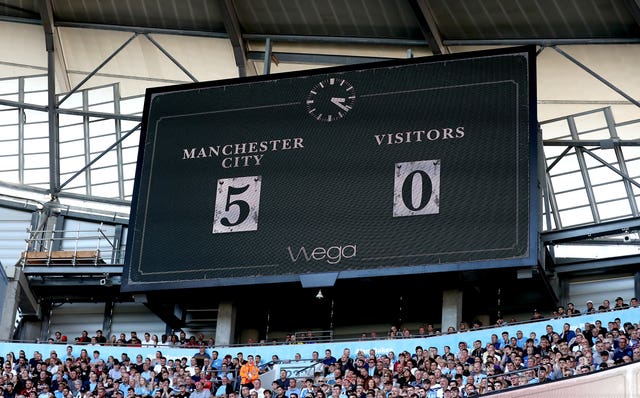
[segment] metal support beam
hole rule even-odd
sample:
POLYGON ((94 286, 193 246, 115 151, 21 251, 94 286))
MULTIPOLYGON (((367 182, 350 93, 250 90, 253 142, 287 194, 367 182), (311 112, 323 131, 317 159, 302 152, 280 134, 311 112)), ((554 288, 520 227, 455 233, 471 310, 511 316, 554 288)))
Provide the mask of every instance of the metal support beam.
POLYGON ((40 341, 46 342, 51 332, 50 329, 51 320, 52 308, 53 307, 51 302, 41 302, 41 308, 42 316, 40 324, 40 341))
MULTIPOLYGON (((582 151, 590 156, 621 177, 622 177, 623 181, 624 182, 635 185, 636 187, 640 188, 640 183, 636 182, 635 180, 630 178, 626 172, 623 172, 617 169, 612 166, 606 161, 591 151, 585 148, 582 148, 582 151)), ((631 190, 630 194, 633 196, 633 192, 631 190)))
POLYGON ((135 131, 140 128, 141 124, 140 123, 123 135, 120 139, 115 142, 96 157, 85 165, 83 168, 78 171, 59 187, 62 189, 69 183, 79 175, 86 170, 123 141, 127 138, 135 131))
POLYGON ((449 53, 448 49, 443 44, 439 29, 436 22, 430 5, 428 0, 411 0, 410 4, 418 21, 419 26, 433 54, 445 54, 449 53))
POLYGON ((544 266, 539 264, 537 267, 537 271, 546 288, 548 293, 552 300, 556 303, 559 301, 560 291, 560 281, 556 274, 548 270, 553 267, 554 264, 552 256, 550 252, 544 249, 544 266))
POLYGON ((272 46, 271 39, 267 38, 265 42, 264 60, 263 63, 263 74, 265 75, 269 75, 270 73, 271 62, 272 54, 272 46))
MULTIPOLYGON (((20 183, 24 183, 25 155, 25 133, 25 114, 24 110, 18 107, 18 162, 18 180, 20 183)), ((18 80, 18 101, 22 103, 25 102, 25 90, 24 86, 25 84, 23 77, 18 80)), ((51 158, 48 159, 51 161, 51 158)))
POLYGON ((636 106, 640 107, 640 102, 634 99, 634 98, 627 94, 617 87, 588 67, 561 49, 554 45, 552 48, 579 67, 584 70, 592 76, 623 97, 636 106))
POLYGON ((71 85, 67 70, 65 58, 63 52, 59 34, 56 25, 55 16, 53 10, 53 0, 40 0, 40 16, 45 33, 45 38, 48 52, 50 44, 52 46, 52 50, 55 54, 55 60, 56 64, 55 75, 62 92, 70 91, 71 85))
MULTIPOLYGON (((584 148, 575 146, 576 156, 585 187, 585 189, 589 202, 590 210, 595 224, 600 223, 600 218, 592 185, 585 159, 584 158, 584 148)), ((567 120, 571 135, 574 140, 579 140, 578 132, 575 123, 575 119, 572 117, 568 117, 567 120)))
POLYGON ((147 33, 143 35, 155 46, 168 58, 179 68, 194 82, 199 82, 188 70, 163 47, 152 37, 147 33))
POLYGON ((555 268, 556 273, 582 272, 589 271, 596 271, 600 273, 605 272, 609 268, 616 268, 628 265, 637 265, 640 261, 640 256, 636 255, 626 256, 604 259, 594 260, 592 259, 581 262, 564 265, 557 265, 555 268))
POLYGON ((58 109, 57 114, 64 114, 80 116, 87 117, 92 117, 104 119, 124 120, 126 121, 141 122, 142 118, 141 116, 131 115, 114 114, 84 110, 62 109, 58 109))
POLYGON ((114 301, 106 301, 105 304, 103 322, 102 328, 103 336, 109 338, 111 334, 112 323, 114 306, 114 301))
MULTIPOLYGON (((568 147, 548 168, 544 169, 545 161, 543 142, 541 138, 542 133, 539 125, 538 128, 538 134, 539 138, 538 143, 538 172, 542 179, 540 182, 542 188, 545 212, 545 217, 548 229, 552 229, 554 224, 556 227, 561 228, 560 218, 558 214, 557 203, 555 199, 555 195, 551 181, 551 177, 549 171, 562 156, 568 152, 568 147), (554 223, 552 222, 552 215, 554 223)), ((540 250, 544 250, 542 245, 540 245, 540 250)))
POLYGON ((563 159, 572 148, 572 147, 576 145, 568 145, 563 151, 560 155, 559 154, 550 165, 545 170, 547 173, 551 171, 551 169, 563 159))
POLYGON ((47 109, 48 113, 49 141, 49 190, 52 200, 55 200, 60 190, 60 170, 59 147, 59 136, 58 123, 56 111, 57 106, 56 101, 56 61, 55 42, 57 39, 55 32, 52 4, 50 0, 41 0, 40 5, 40 12, 45 34, 45 44, 47 53, 48 105, 47 109))
POLYGON ((71 265, 65 266, 53 266, 25 266, 23 270, 25 274, 29 276, 70 275, 86 275, 101 276, 107 274, 113 276, 122 274, 123 267, 116 265, 98 265, 94 266, 92 265, 86 266, 82 265, 72 266, 71 265))
POLYGON ((58 102, 57 106, 60 106, 66 99, 72 95, 90 79, 119 53, 138 36, 138 33, 135 33, 128 39, 117 49, 90 73, 58 102))
POLYGON ((18 274, 17 281, 19 285, 20 293, 20 297, 19 306, 23 314, 33 316, 40 318, 42 314, 41 313, 41 308, 37 298, 30 288, 29 282, 26 277, 22 270, 16 270, 18 274))
POLYGON ((625 38, 616 37, 612 38, 585 38, 565 39, 561 38, 551 39, 467 39, 443 40, 444 46, 494 46, 498 45, 505 46, 538 45, 548 47, 556 45, 601 45, 624 44, 636 44, 640 43, 640 38, 625 38))
POLYGON ((246 33, 241 36, 246 40, 250 40, 263 41, 269 38, 277 42, 300 43, 338 44, 359 45, 385 45, 407 47, 422 47, 426 44, 424 40, 397 39, 389 38, 350 37, 348 36, 326 36, 304 35, 270 34, 260 34, 246 33))
MULTIPOLYGON (((51 251, 57 251, 62 250, 62 241, 64 230, 65 217, 61 214, 57 214, 54 212, 50 212, 50 216, 49 220, 55 222, 50 227, 53 228, 49 231, 47 231, 47 234, 50 234, 51 243, 50 245, 51 251)), ((48 230, 50 225, 47 225, 48 230)))
MULTIPOLYGON (((55 110, 57 114, 64 114, 71 115, 92 117, 104 119, 111 119, 139 122, 143 119, 141 116, 133 115, 126 115, 114 113, 97 112, 86 110, 62 109, 59 108, 55 110)), ((48 112, 49 107, 35 104, 29 104, 17 101, 13 101, 4 99, 0 99, 0 105, 11 107, 26 109, 43 112, 48 112)))
POLYGON ((541 240, 546 244, 553 244, 576 241, 603 236, 627 233, 630 231, 640 231, 640 218, 633 218, 629 219, 609 222, 604 222, 597 225, 593 225, 566 229, 557 231, 541 232, 541 240))
MULTIPOLYGON (((640 140, 621 140, 617 139, 595 140, 584 140, 580 139, 578 140, 546 140, 543 142, 544 146, 556 146, 579 147, 611 147, 615 145, 620 146, 640 146, 640 140)), ((574 119, 577 115, 571 115, 574 119)), ((566 120, 566 117, 561 118, 566 120)))
MULTIPOLYGON (((387 60, 396 58, 369 57, 363 56, 333 55, 321 54, 309 54, 282 52, 272 52, 272 55, 281 62, 286 63, 322 64, 325 65, 345 65, 367 63, 387 60)), ((265 52, 259 51, 250 51, 247 55, 248 59, 253 60, 260 61, 264 60, 265 52)))
MULTIPOLYGON (((624 154, 620 146, 614 144, 613 149, 616 155, 616 159, 620 170, 620 173, 627 177, 623 177, 623 182, 632 214, 635 218, 639 215, 638 208, 635 198, 632 185, 633 180, 630 179, 624 154)), ((619 139, 615 125, 614 117, 610 107, 604 109, 605 119, 612 139, 617 140, 619 139)))
POLYGON ((20 108, 39 111, 43 112, 47 112, 49 107, 45 106, 32 104, 27 104, 21 101, 13 101, 4 99, 0 99, 0 105, 11 107, 20 108))
POLYGON ((217 32, 193 30, 173 29, 133 26, 94 23, 67 21, 58 21, 55 26, 62 27, 67 27, 83 29, 90 29, 114 31, 136 33, 143 34, 147 33, 152 34, 159 34, 185 36, 196 37, 216 38, 227 39, 228 35, 223 32, 217 32))
POLYGON ((240 77, 253 76, 257 75, 254 66, 248 64, 246 43, 242 36, 242 30, 237 15, 233 0, 218 0, 222 11, 224 27, 227 32, 232 45, 234 56, 240 77))
POLYGON ((558 211, 558 207, 553 186, 551 182, 551 178, 548 172, 545 172, 545 180, 543 184, 543 190, 545 197, 545 209, 547 212, 547 225, 549 229, 553 228, 553 224, 551 222, 551 216, 553 216, 553 220, 556 228, 562 228, 562 223, 561 218, 558 211))
MULTIPOLYGON (((125 186, 124 179, 125 181, 124 160, 123 151, 122 146, 117 146, 115 151, 116 153, 116 160, 118 179, 118 199, 125 199, 125 186)), ((116 113, 121 113, 121 106, 120 84, 118 83, 113 85, 114 111, 116 113)), ((115 120, 115 135, 116 141, 120 140, 122 135, 122 124, 121 120, 115 120)))

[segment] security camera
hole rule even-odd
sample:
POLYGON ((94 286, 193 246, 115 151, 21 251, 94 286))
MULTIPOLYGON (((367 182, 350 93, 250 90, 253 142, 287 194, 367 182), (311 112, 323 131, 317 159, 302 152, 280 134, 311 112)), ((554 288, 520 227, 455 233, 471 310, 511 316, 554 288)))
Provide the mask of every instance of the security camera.
POLYGON ((109 287, 113 285, 113 281, 111 279, 107 278, 102 278, 104 279, 100 279, 99 283, 102 287, 103 286, 109 287))

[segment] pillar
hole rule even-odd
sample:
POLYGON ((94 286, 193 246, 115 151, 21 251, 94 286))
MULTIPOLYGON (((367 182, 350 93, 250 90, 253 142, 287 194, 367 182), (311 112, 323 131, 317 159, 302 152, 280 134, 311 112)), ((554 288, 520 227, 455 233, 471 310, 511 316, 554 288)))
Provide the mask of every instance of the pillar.
POLYGON ((0 341, 12 340, 16 318, 15 319, 19 301, 20 289, 18 280, 12 279, 8 279, 1 269, 0 274, 0 341))
POLYGON ((218 312, 216 328, 215 343, 220 346, 229 345, 234 343, 233 339, 235 331, 236 310, 232 303, 228 302, 220 302, 218 308, 218 312))
POLYGON ((462 306, 463 292, 459 290, 447 290, 443 292, 442 318, 442 324, 441 329, 444 334, 449 326, 453 326, 457 331, 462 318, 462 306))

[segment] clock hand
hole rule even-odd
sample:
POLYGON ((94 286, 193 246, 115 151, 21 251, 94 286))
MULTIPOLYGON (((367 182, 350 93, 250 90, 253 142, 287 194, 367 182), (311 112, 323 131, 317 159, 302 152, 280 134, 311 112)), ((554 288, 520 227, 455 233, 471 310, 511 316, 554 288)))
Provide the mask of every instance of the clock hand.
POLYGON ((341 109, 345 111, 348 111, 352 108, 347 105, 343 105, 346 100, 346 98, 340 97, 332 97, 330 100, 330 101, 341 109))

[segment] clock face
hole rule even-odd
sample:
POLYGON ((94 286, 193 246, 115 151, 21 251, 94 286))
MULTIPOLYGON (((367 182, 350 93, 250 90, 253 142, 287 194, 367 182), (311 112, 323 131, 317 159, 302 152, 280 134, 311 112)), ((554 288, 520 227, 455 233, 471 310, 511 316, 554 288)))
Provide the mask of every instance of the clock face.
POLYGON ((331 122, 342 118, 352 109, 355 102, 356 96, 354 87, 346 80, 339 78, 331 77, 320 82, 311 89, 306 100, 307 108, 310 115, 319 121, 326 122, 331 122))

